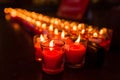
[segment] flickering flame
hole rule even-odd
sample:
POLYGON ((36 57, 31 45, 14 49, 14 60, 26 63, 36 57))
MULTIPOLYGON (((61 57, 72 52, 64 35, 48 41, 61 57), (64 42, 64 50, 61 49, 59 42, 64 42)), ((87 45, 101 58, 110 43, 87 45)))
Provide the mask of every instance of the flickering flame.
POLYGON ((54 31, 54 34, 57 35, 58 35, 58 31, 57 27, 54 31))
POLYGON ((79 30, 85 28, 85 24, 84 23, 80 23, 79 25, 78 23, 78 28, 79 30))
POLYGON ((65 31, 63 30, 61 34, 61 38, 64 39, 65 37, 65 31))
POLYGON ((106 28, 102 28, 99 32, 100 36, 101 35, 105 33, 107 33, 107 29, 106 28))
POLYGON ((38 18, 40 20, 42 20, 43 16, 41 15, 39 15, 38 18))
POLYGON ((41 22, 40 21, 36 21, 35 25, 36 23, 36 26, 40 26, 41 24, 41 22))
POLYGON ((80 35, 79 35, 76 41, 75 42, 75 43, 79 43, 80 41, 80 35))
POLYGON ((43 23, 42 26, 43 29, 46 29, 46 23, 43 23))
POLYGON ((65 29, 68 30, 69 28, 69 26, 65 26, 65 29))
POLYGON ((52 52, 54 44, 54 40, 51 40, 49 44, 49 45, 50 48, 49 48, 52 52))
POLYGON ((42 34, 40 36, 40 42, 46 41, 45 40, 42 34))
POLYGON ((99 31, 100 36, 101 35, 105 32, 101 29, 100 31, 99 31))
POLYGON ((53 31, 53 25, 50 25, 49 27, 49 31, 53 31))
POLYGON ((73 31, 76 31, 77 30, 77 26, 73 26, 73 31))
POLYGON ((61 24, 61 28, 64 28, 64 24, 62 22, 61 24))
POLYGON ((93 37, 98 37, 98 36, 97 32, 94 32, 93 35, 93 37))
POLYGON ((69 25, 72 26, 77 25, 75 24, 77 23, 73 22, 69 25))
POLYGON ((47 34, 45 34, 43 35, 44 39, 48 40, 46 39, 48 39, 47 34))
POLYGON ((89 26, 88 28, 88 32, 91 32, 93 30, 92 26, 89 26))
POLYGON ((57 24, 58 24, 58 20, 55 20, 54 23, 57 24))
POLYGON ((81 32, 83 35, 85 33, 85 29, 84 28, 81 32))
POLYGON ((49 21, 52 23, 54 23, 54 18, 53 18, 49 21))
POLYGON ((78 24, 78 29, 81 29, 82 27, 82 25, 80 24, 78 24))

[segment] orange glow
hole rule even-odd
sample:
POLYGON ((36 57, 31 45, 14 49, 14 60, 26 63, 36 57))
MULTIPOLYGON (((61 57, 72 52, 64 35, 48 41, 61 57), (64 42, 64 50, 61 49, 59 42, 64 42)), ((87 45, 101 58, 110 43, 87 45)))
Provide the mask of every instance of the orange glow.
POLYGON ((83 27, 82 26, 81 24, 78 24, 78 28, 79 30, 83 27))
POLYGON ((12 19, 11 18, 10 15, 5 15, 5 19, 8 20, 12 19))
POLYGON ((88 28, 88 32, 91 32, 93 30, 92 26, 89 26, 88 28))
POLYGON ((43 16, 41 15, 39 15, 38 18, 40 20, 42 20, 43 16))
POLYGON ((65 37, 65 31, 63 30, 61 34, 61 38, 64 39, 65 37))
POLYGON ((34 24, 35 24, 36 20, 35 19, 31 19, 31 23, 34 24))
POLYGON ((85 33, 85 29, 82 29, 81 34, 84 34, 85 33))
POLYGON ((50 51, 54 50, 53 49, 54 43, 54 40, 51 40, 49 44, 50 49, 49 47, 50 51))
POLYGON ((15 10, 14 9, 11 13, 10 11, 12 17, 18 16, 17 15, 15 10))
POLYGON ((107 29, 106 28, 102 28, 99 32, 100 36, 101 35, 105 33, 107 33, 107 29))
POLYGON ((96 32, 94 32, 93 35, 93 37, 98 37, 98 33, 96 32))
POLYGON ((73 22, 69 25, 71 26, 75 26, 76 24, 77 23, 73 22))
POLYGON ((75 42, 75 43, 79 43, 80 41, 80 35, 79 35, 76 41, 75 42))
POLYGON ((54 24, 58 25, 58 23, 59 23, 57 19, 56 21, 55 19, 54 24))
POLYGON ((85 24, 84 23, 80 23, 79 25, 78 23, 78 28, 79 30, 85 28, 85 24))
POLYGON ((57 35, 59 34, 58 31, 57 27, 54 31, 54 34, 57 35))
POLYGON ((42 61, 42 59, 40 58, 36 59, 39 61, 42 61))
POLYGON ((50 22, 53 23, 54 23, 54 18, 51 18, 50 22))
POLYGON ((40 21, 36 21, 35 25, 36 23, 36 26, 41 26, 41 22, 40 21))
POLYGON ((100 36, 101 35, 105 32, 101 29, 100 31, 99 31, 100 36))
POLYGON ((50 21, 49 18, 50 17, 44 16, 43 19, 45 22, 49 22, 50 21))
POLYGON ((40 36, 40 42, 44 42, 45 40, 42 34, 40 36))
POLYGON ((77 26, 73 26, 73 31, 77 31, 77 26))
POLYGON ((53 31, 53 25, 50 25, 49 27, 49 31, 53 31))
POLYGON ((16 23, 11 24, 13 25, 14 30, 19 31, 20 29, 20 25, 16 23))
POLYGON ((46 29, 46 23, 43 23, 42 25, 42 29, 46 29))
POLYGON ((29 22, 31 22, 32 18, 28 17, 25 19, 29 22))
POLYGON ((65 29, 68 30, 69 28, 69 26, 65 26, 65 29))

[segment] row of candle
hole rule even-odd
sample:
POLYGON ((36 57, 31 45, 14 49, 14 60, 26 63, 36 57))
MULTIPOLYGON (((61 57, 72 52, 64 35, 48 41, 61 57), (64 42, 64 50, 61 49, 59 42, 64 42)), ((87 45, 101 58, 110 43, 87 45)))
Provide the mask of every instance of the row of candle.
POLYGON ((69 21, 57 18, 55 18, 47 16, 33 12, 28 11, 24 9, 18 9, 20 8, 15 9, 11 8, 5 8, 4 11, 5 13, 10 15, 10 16, 15 18, 16 17, 20 19, 21 19, 22 22, 24 22, 24 24, 27 23, 27 26, 31 26, 34 30, 40 33, 43 33, 48 35, 50 39, 53 35, 58 35, 60 34, 62 30, 64 30, 66 35, 68 35, 73 38, 75 38, 79 35, 77 34, 81 34, 81 36, 88 39, 99 43, 100 42, 107 39, 111 39, 111 33, 112 33, 110 29, 104 28, 103 28, 99 30, 97 28, 93 28, 93 26, 84 24, 85 23, 81 23, 69 21), (90 38, 95 38, 95 40, 93 39, 90 38))
POLYGON ((64 66, 63 63, 65 62, 69 67, 75 68, 79 68, 83 66, 85 62, 85 55, 87 43, 89 41, 94 42, 101 46, 102 47, 107 51, 109 50, 112 34, 112 30, 106 28, 98 29, 95 27, 94 29, 92 25, 87 25, 83 23, 74 22, 52 17, 46 16, 42 14, 37 14, 39 13, 32 12, 22 9, 5 8, 4 12, 12 18, 10 19, 16 19, 23 23, 26 27, 27 26, 37 33, 38 34, 34 36, 34 43, 36 59, 38 61, 42 61, 43 63, 43 71, 44 71, 51 74, 52 73, 58 73, 64 70, 64 66), (65 42, 64 47, 60 46, 60 45, 65 42), (51 47, 51 44, 55 43, 53 44, 58 44, 51 47), (64 60, 63 55, 65 55, 65 61, 62 61, 64 60), (64 52, 63 50, 64 48, 64 52))
POLYGON ((74 42, 72 41, 68 38, 54 39, 50 40, 46 38, 47 37, 42 35, 42 33, 39 37, 37 34, 34 38, 34 42, 36 51, 36 60, 41 61, 43 62, 42 67, 43 71, 44 71, 49 74, 55 74, 60 72, 64 70, 64 62, 68 67, 73 68, 80 68, 84 66, 85 60, 85 56, 87 44, 87 41, 85 40, 81 40, 80 35, 78 37, 76 41, 74 42))

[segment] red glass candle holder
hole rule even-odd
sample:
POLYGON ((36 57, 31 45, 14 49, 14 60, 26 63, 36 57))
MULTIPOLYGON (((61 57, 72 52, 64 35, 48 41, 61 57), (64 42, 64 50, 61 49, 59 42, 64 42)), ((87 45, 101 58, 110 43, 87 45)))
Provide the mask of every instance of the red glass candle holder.
POLYGON ((87 41, 86 40, 82 40, 78 43, 74 43, 68 44, 70 45, 66 48, 68 49, 65 49, 65 64, 70 68, 82 68, 84 65, 85 61, 85 57, 86 51, 87 41))
POLYGON ((64 55, 64 51, 63 47, 64 45, 64 41, 60 40, 54 40, 54 45, 55 46, 51 47, 49 45, 50 41, 48 41, 41 43, 42 53, 42 69, 45 73, 50 74, 56 74, 61 73, 64 69, 64 63, 63 59, 64 55), (52 51, 51 49, 52 48, 52 51))
POLYGON ((33 41, 35 50, 35 57, 36 61, 41 61, 43 59, 41 58, 42 56, 40 44, 40 35, 36 35, 33 37, 33 41))

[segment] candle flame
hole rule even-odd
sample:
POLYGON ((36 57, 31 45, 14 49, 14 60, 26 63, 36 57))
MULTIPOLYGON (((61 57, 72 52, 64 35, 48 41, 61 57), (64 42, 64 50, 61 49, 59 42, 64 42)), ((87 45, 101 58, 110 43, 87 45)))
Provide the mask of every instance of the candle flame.
POLYGON ((85 28, 85 24, 84 23, 80 23, 79 25, 78 23, 78 29, 80 30, 84 28, 85 28))
POLYGON ((40 21, 36 21, 35 25, 36 23, 36 26, 40 26, 41 24, 41 22, 40 21))
POLYGON ((54 43, 54 40, 51 40, 49 44, 50 49, 49 47, 50 51, 54 50, 53 49, 54 43))
POLYGON ((82 27, 82 25, 80 24, 78 24, 78 29, 81 29, 82 27))
POLYGON ((40 20, 42 20, 43 16, 41 15, 39 15, 38 18, 40 20))
POLYGON ((56 20, 55 19, 54 24, 58 24, 58 20, 56 20))
POLYGON ((79 43, 80 41, 80 33, 76 41, 75 42, 75 43, 79 43))
POLYGON ((61 38, 64 39, 65 37, 65 31, 63 30, 61 34, 61 38))
POLYGON ((101 36, 104 32, 102 28, 99 32, 99 33, 101 36))
POLYGON ((40 42, 43 42, 45 40, 42 34, 40 36, 40 42))
POLYGON ((53 25, 50 25, 49 27, 49 31, 53 31, 53 25))
POLYGON ((93 30, 92 26, 89 26, 88 28, 88 32, 91 32, 93 30))
POLYGON ((84 28, 81 32, 83 35, 85 33, 85 29, 84 28))
POLYGON ((101 35, 105 33, 107 33, 107 29, 106 28, 102 28, 99 32, 100 36, 101 35))
POLYGON ((94 32, 93 35, 93 37, 98 37, 98 36, 97 32, 94 32))
POLYGON ((57 35, 58 35, 58 31, 57 27, 54 31, 54 34, 57 35))
POLYGON ((46 29, 46 23, 43 23, 42 26, 43 29, 46 29))
POLYGON ((70 28, 67 26, 65 26, 65 29, 68 30, 70 28))
POLYGON ((77 26, 73 26, 73 30, 76 31, 77 30, 77 26))

